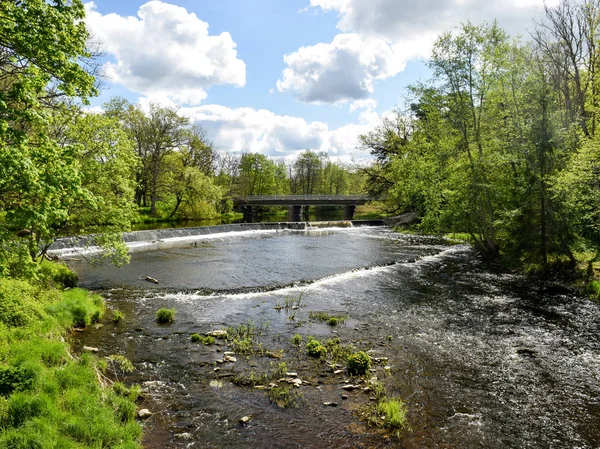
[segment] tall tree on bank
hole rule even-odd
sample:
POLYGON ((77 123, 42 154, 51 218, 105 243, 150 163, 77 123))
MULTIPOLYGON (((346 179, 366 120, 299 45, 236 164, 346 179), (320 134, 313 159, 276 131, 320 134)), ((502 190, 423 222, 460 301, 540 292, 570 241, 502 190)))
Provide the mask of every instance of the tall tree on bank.
POLYGON ((95 94, 94 78, 77 62, 90 56, 85 46, 88 36, 83 19, 85 15, 83 4, 78 0, 72 2, 35 0, 25 2, 8 0, 0 2, 0 266, 0 271, 9 272, 14 265, 7 261, 19 259, 25 249, 33 257, 39 252, 40 245, 55 237, 52 224, 68 218, 70 205, 75 201, 83 199, 90 193, 81 187, 81 175, 74 149, 69 146, 61 146, 49 137, 48 128, 56 109, 62 108, 60 100, 70 97, 86 98, 95 94), (24 240, 15 239, 15 232, 20 230, 24 240))

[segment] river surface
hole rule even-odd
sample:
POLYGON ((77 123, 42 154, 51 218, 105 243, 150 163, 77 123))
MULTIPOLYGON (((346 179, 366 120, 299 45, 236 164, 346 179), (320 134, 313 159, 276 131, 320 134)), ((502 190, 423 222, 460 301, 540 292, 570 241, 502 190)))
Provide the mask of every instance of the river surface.
POLYGON ((100 356, 123 354, 135 364, 136 371, 118 379, 141 384, 145 392, 141 406, 155 413, 145 424, 145 448, 368 448, 393 447, 420 448, 600 448, 600 306, 561 287, 550 288, 484 264, 467 245, 453 245, 440 239, 397 234, 385 228, 358 227, 296 231, 255 231, 201 236, 133 253, 130 264, 121 268, 72 261, 82 286, 104 292, 108 306, 125 312, 125 320, 118 324, 110 322, 77 335, 75 346, 89 345, 100 348, 100 356), (367 426, 358 416, 369 403, 369 394, 341 390, 348 375, 333 376, 326 367, 307 361, 290 343, 294 334, 325 339, 337 336, 344 342, 388 359, 386 369, 377 365, 373 373, 385 386, 387 396, 401 398, 407 405, 409 426, 398 439, 367 426), (303 398, 298 408, 281 409, 263 392, 233 384, 232 377, 283 362, 309 383, 299 388, 303 398), (223 342, 208 346, 190 342, 190 335, 250 322, 262 330, 261 343, 284 358, 236 356, 237 363, 215 364, 229 348, 223 342), (333 327, 308 317, 312 310, 347 316, 347 323, 333 327), (153 313, 162 306, 177 309, 175 323, 158 326, 153 313), (276 305, 301 296, 298 310, 276 310, 276 305), (144 275, 159 279, 158 285, 142 280, 144 275), (242 416, 251 416, 249 424, 238 423, 242 416), (323 402, 336 402, 338 407, 325 407, 323 402))

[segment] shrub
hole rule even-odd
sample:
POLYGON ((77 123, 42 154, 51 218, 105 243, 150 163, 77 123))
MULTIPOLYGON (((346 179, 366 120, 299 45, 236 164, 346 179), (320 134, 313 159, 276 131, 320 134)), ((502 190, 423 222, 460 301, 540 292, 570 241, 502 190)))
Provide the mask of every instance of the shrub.
POLYGON ((14 391, 26 391, 32 389, 38 378, 38 372, 31 366, 24 365, 26 366, 4 366, 0 367, 0 396, 8 396, 14 391))
POLYGON ((203 340, 203 337, 196 333, 193 333, 192 335, 191 333, 190 340, 193 342, 197 343, 203 340))
POLYGON ((385 399, 380 401, 377 407, 377 411, 383 418, 383 426, 388 429, 398 433, 407 425, 406 416, 407 410, 405 405, 401 400, 385 399))
POLYGON ((62 319, 76 327, 85 327, 96 322, 103 316, 105 309, 104 300, 99 295, 94 295, 83 289, 77 288, 62 292, 62 300, 48 308, 50 313, 62 319))
POLYGON ((160 323, 170 323, 174 321, 176 312, 174 309, 162 308, 160 308, 155 314, 157 322, 160 323))
POLYGON ((318 340, 312 339, 307 342, 306 347, 307 352, 309 356, 316 357, 324 357, 327 352, 327 350, 318 340))
POLYGON ((348 372, 351 374, 359 375, 363 375, 368 372, 371 365, 371 359, 368 354, 362 351, 350 355, 347 360, 348 372))

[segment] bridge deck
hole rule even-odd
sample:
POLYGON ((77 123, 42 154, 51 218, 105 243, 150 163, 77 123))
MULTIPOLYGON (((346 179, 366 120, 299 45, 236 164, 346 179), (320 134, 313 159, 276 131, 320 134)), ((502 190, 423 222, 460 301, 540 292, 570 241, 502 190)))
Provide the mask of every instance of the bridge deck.
POLYGON ((369 196, 357 195, 344 196, 340 195, 282 195, 280 196, 256 196, 238 197, 234 198, 235 205, 262 205, 264 206, 273 205, 357 205, 366 203, 375 199, 369 196))

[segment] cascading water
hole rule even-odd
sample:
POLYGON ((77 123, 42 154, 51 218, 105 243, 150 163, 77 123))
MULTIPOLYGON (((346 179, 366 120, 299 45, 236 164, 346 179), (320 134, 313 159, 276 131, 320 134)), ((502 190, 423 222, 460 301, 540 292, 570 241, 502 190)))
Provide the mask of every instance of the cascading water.
POLYGON ((525 278, 490 268, 466 245, 452 245, 440 239, 396 234, 385 228, 357 227, 342 229, 267 229, 158 239, 143 252, 133 252, 131 263, 123 268, 72 261, 83 286, 105 292, 109 306, 124 311, 126 318, 121 324, 110 323, 77 335, 76 344, 100 347, 100 356, 118 353, 127 356, 137 368, 125 381, 141 383, 147 394, 143 405, 156 413, 146 424, 145 447, 227 447, 318 448, 322 447, 589 448, 600 447, 600 310, 598 305, 563 288, 538 285, 525 278), (391 395, 400 397, 407 403, 410 427, 396 440, 369 428, 358 418, 361 408, 369 403, 369 396, 358 391, 341 400, 343 375, 332 382, 331 375, 303 360, 289 343, 294 334, 324 339, 334 337, 389 358, 389 371, 378 367, 375 373, 391 395), (301 407, 282 410, 270 402, 265 393, 233 384, 234 376, 284 361, 290 369, 299 371, 310 383, 299 388, 304 397, 301 407), (282 351, 283 359, 237 356, 237 363, 215 366, 226 346, 205 346, 190 342, 189 335, 249 322, 263 328, 262 343, 273 352, 282 351), (334 327, 308 318, 311 310, 349 316, 345 324, 334 327), (153 318, 158 307, 175 307, 177 314, 174 324, 160 327, 153 318), (276 305, 301 295, 301 306, 294 311, 277 309, 276 305), (158 285, 143 281, 145 275, 158 279, 158 285), (246 426, 237 422, 244 415, 252 418, 246 426), (334 401, 339 407, 324 407, 334 401))

